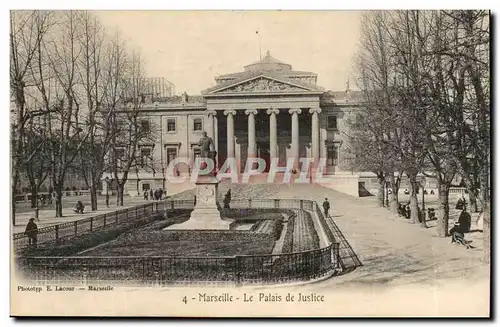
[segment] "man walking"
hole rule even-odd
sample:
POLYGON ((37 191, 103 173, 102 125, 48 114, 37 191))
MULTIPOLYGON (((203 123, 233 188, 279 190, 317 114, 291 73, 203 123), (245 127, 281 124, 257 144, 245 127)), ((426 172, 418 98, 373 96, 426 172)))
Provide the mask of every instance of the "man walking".
POLYGON ((30 218, 28 223, 26 227, 25 233, 28 237, 30 247, 32 244, 35 248, 37 245, 37 239, 38 229, 37 224, 33 221, 35 220, 34 218, 30 218))
POLYGON ((323 203, 323 205, 325 216, 325 217, 329 217, 329 214, 330 204, 327 198, 326 197, 323 203))

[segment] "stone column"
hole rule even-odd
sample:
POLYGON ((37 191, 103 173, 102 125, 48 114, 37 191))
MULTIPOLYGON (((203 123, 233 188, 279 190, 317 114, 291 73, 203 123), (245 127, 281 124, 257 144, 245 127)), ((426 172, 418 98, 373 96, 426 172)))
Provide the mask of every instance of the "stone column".
POLYGON ((215 145, 215 149, 218 153, 218 120, 216 112, 215 111, 215 115, 213 115, 213 119, 212 124, 213 122, 214 136, 214 140, 213 138, 215 145))
POLYGON ((292 116, 292 121, 291 125, 292 125, 291 147, 291 153, 293 158, 295 158, 295 162, 294 167, 298 167, 299 163, 298 161, 299 151, 299 119, 298 115, 302 112, 301 109, 295 108, 294 109, 290 109, 289 112, 292 116))
POLYGON ((216 115, 216 111, 212 110, 208 110, 204 113, 208 116, 207 125, 205 128, 205 130, 210 138, 212 138, 215 144, 214 122, 214 116, 216 115))
POLYGON ((312 128, 311 135, 311 141, 312 155, 313 165, 315 165, 319 162, 320 152, 320 148, 319 139, 320 141, 319 132, 319 119, 318 115, 322 112, 320 108, 311 108, 309 111, 312 115, 311 130, 312 128))
POLYGON ((227 116, 227 158, 235 158, 235 147, 234 128, 234 115, 236 115, 236 111, 234 110, 225 110, 223 114, 227 116))
POLYGON ((272 109, 272 108, 267 110, 267 114, 270 115, 269 121, 270 131, 270 158, 271 160, 278 157, 277 133, 277 115, 279 114, 279 110, 277 109, 272 109))
POLYGON ((256 152, 256 144, 255 123, 255 115, 257 114, 257 110, 255 109, 247 109, 249 110, 245 110, 245 114, 248 115, 248 147, 247 158, 255 158, 257 153, 256 152))

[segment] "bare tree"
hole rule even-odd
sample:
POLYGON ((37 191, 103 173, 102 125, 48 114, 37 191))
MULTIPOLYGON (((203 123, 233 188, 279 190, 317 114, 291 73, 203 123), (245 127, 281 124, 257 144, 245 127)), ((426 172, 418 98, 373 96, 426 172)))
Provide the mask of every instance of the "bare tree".
MULTIPOLYGON (((69 11, 58 14, 58 24, 61 29, 58 33, 53 35, 45 48, 48 59, 48 63, 57 85, 56 87, 59 92, 55 113, 51 115, 49 130, 52 142, 50 147, 52 164, 52 169, 51 173, 56 197, 56 217, 62 217, 62 195, 66 174, 91 133, 91 129, 84 130, 80 118, 80 101, 78 86, 78 64, 82 54, 82 50, 78 41, 82 31, 80 12, 69 11)), ((47 107, 52 104, 46 103, 47 107)))
POLYGON ((136 173, 141 165, 140 144, 152 142, 152 135, 150 127, 144 128, 140 121, 141 111, 145 103, 146 83, 144 65, 139 54, 133 52, 126 68, 124 77, 121 82, 122 90, 121 102, 122 108, 116 108, 113 112, 113 121, 112 125, 114 130, 113 135, 111 157, 111 167, 117 186, 117 205, 123 206, 124 187, 128 179, 129 174, 136 168, 136 173))
POLYGON ((86 111, 84 127, 88 132, 88 139, 83 143, 77 159, 78 169, 85 181, 90 191, 91 199, 91 210, 97 210, 97 189, 101 179, 102 175, 106 168, 105 161, 105 155, 109 151, 110 141, 110 133, 108 129, 106 120, 108 120, 107 110, 103 108, 104 99, 112 77, 104 71, 106 44, 106 36, 103 28, 95 15, 88 12, 82 12, 81 19, 82 32, 79 36, 79 43, 82 50, 82 53, 79 59, 79 78, 83 87, 83 97, 86 101, 86 111))
POLYGON ((15 196, 18 185, 20 170, 23 165, 33 159, 33 154, 26 151, 23 142, 26 136, 26 124, 32 117, 44 115, 47 113, 37 108, 33 110, 27 110, 26 90, 32 83, 30 76, 30 69, 33 64, 34 58, 39 51, 43 40, 50 26, 50 12, 40 11, 12 11, 10 19, 10 81, 11 95, 14 105, 11 111, 12 115, 11 134, 11 162, 12 220, 14 226, 16 209, 15 204, 15 196))

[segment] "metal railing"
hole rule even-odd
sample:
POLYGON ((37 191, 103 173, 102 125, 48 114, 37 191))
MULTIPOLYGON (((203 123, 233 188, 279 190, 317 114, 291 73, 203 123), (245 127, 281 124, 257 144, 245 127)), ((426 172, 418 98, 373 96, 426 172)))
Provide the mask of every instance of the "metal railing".
MULTIPOLYGON (((146 215, 149 215, 158 212, 158 203, 155 202, 128 208, 116 211, 74 221, 46 227, 38 229, 37 240, 37 245, 54 242, 56 243, 61 240, 93 232, 107 227, 142 218, 146 215)), ((29 237, 23 232, 13 234, 14 249, 17 250, 25 248, 29 246, 29 237)))
MULTIPOLYGON (((60 257, 21 257, 16 259, 19 268, 29 280, 42 283, 52 282, 105 284, 116 282, 121 284, 150 285, 209 283, 252 284, 294 282, 311 280, 338 273, 345 269, 339 250, 341 245, 335 236, 341 231, 332 231, 331 226, 334 221, 327 221, 316 202, 307 200, 284 199, 231 200, 231 208, 278 209, 301 209, 315 212, 327 236, 327 246, 319 249, 292 253, 257 255, 215 256, 199 257, 185 256, 181 257, 173 256, 156 257, 152 256, 132 257, 86 257, 82 256, 60 257)), ((163 210, 190 209, 194 207, 194 200, 166 200, 95 217, 90 224, 90 218, 78 221, 40 229, 48 241, 63 236, 70 237, 78 234, 78 230, 70 231, 73 226, 81 227, 80 231, 92 232, 98 226, 108 226, 103 221, 115 219, 115 223, 124 220, 136 219, 163 210), (67 229, 66 234, 60 232, 67 229)), ((26 239, 18 234, 17 241, 26 239)), ((344 251, 347 244, 341 243, 344 251)))
MULTIPOLYGON (((90 196, 90 190, 66 190, 62 191, 62 197, 79 196, 90 196)), ((16 204, 18 202, 27 202, 31 201, 32 193, 25 193, 21 194, 16 194, 14 199, 15 199, 16 204)), ((40 195, 38 196, 43 195, 48 197, 51 194, 48 192, 39 192, 36 194, 40 195)), ((100 191, 97 192, 100 194, 100 191)))
MULTIPOLYGON (((185 209, 193 209, 195 204, 193 199, 188 200, 169 200, 150 203, 120 210, 96 216, 74 221, 46 227, 38 229, 37 242, 38 245, 51 242, 58 242, 59 240, 93 232, 106 227, 142 218, 147 214, 153 214, 159 211, 185 209)), ((235 200, 231 201, 231 208, 234 209, 301 209, 311 211, 319 212, 320 222, 328 235, 329 228, 317 204, 313 201, 308 200, 286 199, 249 199, 247 200, 235 200)), ((28 236, 23 232, 13 234, 14 247, 16 250, 28 247, 29 243, 28 236)), ((332 243, 336 241, 330 231, 328 241, 332 243)))
POLYGON ((112 283, 142 285, 194 284, 198 283, 233 284, 237 285, 294 282, 306 281, 320 278, 339 271, 338 252, 338 244, 334 243, 320 249, 296 253, 260 255, 240 255, 228 257, 97 257, 26 257, 18 260, 18 266, 24 277, 36 283, 91 284, 95 285, 112 283))

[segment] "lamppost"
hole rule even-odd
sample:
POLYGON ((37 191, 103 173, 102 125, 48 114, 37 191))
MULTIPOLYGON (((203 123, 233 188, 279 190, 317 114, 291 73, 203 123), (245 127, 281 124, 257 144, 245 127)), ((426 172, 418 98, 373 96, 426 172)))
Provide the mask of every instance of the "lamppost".
POLYGON ((422 189, 422 227, 427 227, 426 225, 426 221, 425 202, 425 193, 426 181, 425 176, 423 176, 420 182, 422 189))
POLYGON ((109 209, 109 182, 110 180, 108 176, 105 177, 106 187, 106 205, 109 209))
POLYGON ((39 179, 37 178, 34 179, 35 185, 35 196, 36 194, 35 203, 35 218, 38 222, 39 220, 39 216, 38 193, 38 187, 39 179))

